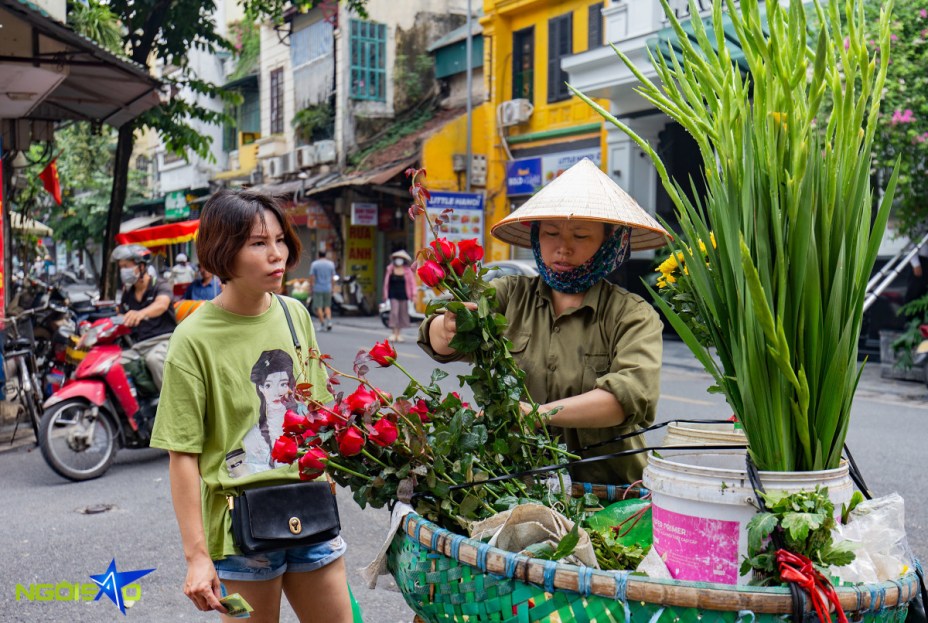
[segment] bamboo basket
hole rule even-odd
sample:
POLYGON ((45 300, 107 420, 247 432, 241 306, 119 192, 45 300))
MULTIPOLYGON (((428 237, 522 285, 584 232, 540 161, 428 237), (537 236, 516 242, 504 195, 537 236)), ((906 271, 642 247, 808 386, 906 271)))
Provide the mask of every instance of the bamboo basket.
MULTIPOLYGON (((413 513, 406 517, 389 550, 388 567, 409 606, 427 623, 450 621, 474 623, 526 623, 530 622, 559 623, 768 623, 788 621, 794 609, 791 594, 788 588, 742 587, 720 584, 651 579, 624 571, 602 571, 514 554, 446 530, 413 513)), ((896 581, 836 589, 850 622, 905 622, 909 602, 918 595, 918 580, 914 572, 896 581)), ((575 485, 574 493, 591 492, 605 500, 619 500, 625 488, 613 486, 575 485)), ((805 621, 818 621, 809 603, 804 603, 805 621)))

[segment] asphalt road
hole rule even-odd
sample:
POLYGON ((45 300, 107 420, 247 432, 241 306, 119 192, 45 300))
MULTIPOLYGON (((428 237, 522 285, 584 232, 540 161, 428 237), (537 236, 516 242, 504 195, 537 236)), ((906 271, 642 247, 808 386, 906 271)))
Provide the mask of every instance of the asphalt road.
MULTIPOLYGON (((199 613, 181 593, 185 567, 170 499, 166 454, 156 450, 124 451, 104 478, 84 483, 68 483, 48 469, 38 452, 24 446, 0 452, 0 471, 3 475, 4 504, 0 505, 0 525, 7 527, 0 539, 7 560, 0 568, 0 621, 98 622, 103 621, 217 621, 216 616, 199 613), (103 573, 114 557, 119 571, 156 569, 138 581, 142 596, 123 616, 111 601, 31 601, 17 594, 17 584, 28 590, 32 584, 52 585, 61 598, 74 594, 73 585, 90 583, 89 575, 103 573)), ((921 486, 917 458, 926 444, 924 419, 928 417, 928 394, 923 385, 881 380, 875 366, 866 370, 854 405, 854 414, 848 440, 871 488, 879 494, 897 491, 906 499, 906 516, 910 542, 916 552, 928 552, 924 519, 928 501, 921 486)), ((359 509, 345 491, 338 496, 344 535, 349 544, 348 563, 351 585, 369 623, 409 622, 413 617, 389 575, 382 577, 376 590, 367 589, 356 570, 369 562, 387 535, 388 516, 384 509, 359 509)), ((666 343, 659 419, 727 417, 730 413, 720 396, 707 394, 708 378, 680 343, 666 343)), ((334 331, 318 335, 322 350, 333 355, 337 364, 349 369, 357 351, 387 337, 387 331, 373 319, 337 319, 334 331)), ((414 345, 411 330, 405 343, 398 345, 400 359, 414 375, 425 378, 435 365, 414 345)), ((396 370, 372 370, 370 378, 395 394, 405 386, 404 378, 396 370)), ((281 621, 297 621, 286 605, 281 621)), ((449 389, 457 389, 454 374, 444 381, 449 389)))

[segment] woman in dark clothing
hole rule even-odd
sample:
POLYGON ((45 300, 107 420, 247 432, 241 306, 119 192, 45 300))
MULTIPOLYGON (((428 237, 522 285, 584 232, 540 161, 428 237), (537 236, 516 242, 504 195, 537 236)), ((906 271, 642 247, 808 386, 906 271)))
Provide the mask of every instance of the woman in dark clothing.
POLYGON ((391 255, 391 262, 386 271, 383 284, 383 299, 390 302, 390 309, 389 326, 392 331, 391 339, 396 342, 404 341, 400 331, 410 326, 410 321, 408 311, 408 301, 414 299, 416 288, 415 278, 411 266, 412 259, 406 251, 398 250, 391 255))

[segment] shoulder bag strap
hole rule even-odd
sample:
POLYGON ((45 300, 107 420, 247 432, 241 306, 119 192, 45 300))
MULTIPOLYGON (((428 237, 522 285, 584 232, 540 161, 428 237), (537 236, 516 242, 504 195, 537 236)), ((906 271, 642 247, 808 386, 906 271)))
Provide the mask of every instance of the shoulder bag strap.
POLYGON ((300 359, 302 360, 302 355, 301 344, 296 333, 290 312, 284 299, 280 295, 274 294, 281 306, 287 321, 294 347, 295 348, 300 359))

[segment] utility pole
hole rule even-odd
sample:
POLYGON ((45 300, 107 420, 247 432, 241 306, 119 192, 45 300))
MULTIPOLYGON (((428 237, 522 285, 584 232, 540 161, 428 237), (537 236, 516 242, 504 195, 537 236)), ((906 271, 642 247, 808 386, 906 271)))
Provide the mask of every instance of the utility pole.
POLYGON ((467 0, 466 39, 466 192, 471 192, 472 168, 472 57, 472 0, 467 0))

